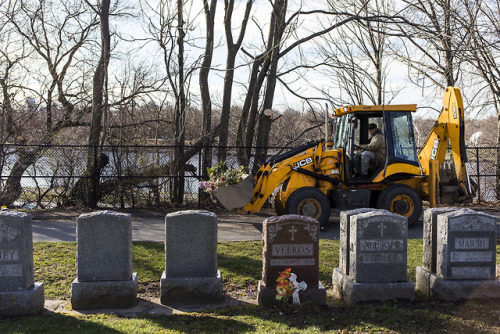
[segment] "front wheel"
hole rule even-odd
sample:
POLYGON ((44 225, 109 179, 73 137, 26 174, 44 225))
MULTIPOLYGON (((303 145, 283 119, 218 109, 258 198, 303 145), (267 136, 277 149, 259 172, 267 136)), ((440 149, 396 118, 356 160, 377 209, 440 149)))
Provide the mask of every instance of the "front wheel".
POLYGON ((280 184, 280 186, 276 188, 273 192, 271 196, 271 202, 272 208, 276 215, 278 216, 283 215, 286 213, 285 206, 282 200, 281 199, 281 191, 282 187, 280 184))
POLYGON ((422 212, 422 200, 416 191, 412 188, 406 185, 400 184, 396 184, 387 188, 383 191, 380 194, 377 201, 377 208, 387 210, 391 212, 408 218, 408 225, 410 226, 417 222, 422 212))
POLYGON ((297 214, 314 218, 320 223, 320 226, 325 226, 329 219, 331 206, 329 201, 323 192, 316 188, 310 187, 303 187, 294 191, 288 198, 285 205, 286 213, 291 214, 297 214))

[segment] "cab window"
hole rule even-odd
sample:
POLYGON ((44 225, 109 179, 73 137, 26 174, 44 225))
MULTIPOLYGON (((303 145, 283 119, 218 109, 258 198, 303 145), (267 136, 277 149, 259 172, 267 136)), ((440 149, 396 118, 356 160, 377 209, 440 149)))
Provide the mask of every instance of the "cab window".
POLYGON ((411 115, 407 112, 394 112, 391 116, 391 126, 392 138, 394 153, 395 158, 412 161, 414 162, 418 162, 415 143, 414 138, 411 115))
POLYGON ((346 149, 347 145, 349 136, 349 127, 350 115, 346 115, 337 120, 335 128, 334 139, 333 147, 342 148, 346 149))

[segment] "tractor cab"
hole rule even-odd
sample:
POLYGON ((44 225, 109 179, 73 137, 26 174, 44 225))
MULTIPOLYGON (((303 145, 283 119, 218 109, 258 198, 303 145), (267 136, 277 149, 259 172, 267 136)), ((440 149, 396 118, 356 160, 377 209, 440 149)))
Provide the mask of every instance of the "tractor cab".
POLYGON ((377 106, 354 106, 339 108, 334 111, 334 128, 333 147, 342 149, 345 163, 345 182, 352 184, 381 182, 388 177, 395 179, 398 175, 406 177, 410 175, 420 175, 420 171, 416 149, 413 129, 412 114, 416 109, 416 105, 393 105, 387 106, 379 105, 377 106), (357 171, 359 174, 361 150, 357 146, 370 144, 370 135, 369 124, 374 124, 382 133, 385 139, 385 162, 370 161, 368 179, 361 179, 354 177, 357 171))

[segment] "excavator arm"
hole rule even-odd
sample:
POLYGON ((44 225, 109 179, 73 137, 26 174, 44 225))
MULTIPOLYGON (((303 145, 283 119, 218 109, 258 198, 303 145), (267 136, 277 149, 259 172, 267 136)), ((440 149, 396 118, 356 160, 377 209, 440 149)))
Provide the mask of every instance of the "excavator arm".
MULTIPOLYGON (((466 165, 467 159, 465 146, 464 121, 464 113, 462 97, 459 89, 455 87, 447 87, 444 93, 442 111, 437 121, 434 125, 421 150, 418 156, 424 175, 429 175, 431 188, 430 193, 430 201, 433 206, 440 202, 440 192, 437 188, 440 182, 440 175, 439 171, 442 170, 445 159, 448 146, 450 146, 454 165, 454 173, 453 178, 456 178, 457 201, 463 201, 471 199, 475 196, 475 188, 470 179, 466 165)), ((441 196, 445 195, 441 191, 441 196)))
POLYGON ((227 209, 236 210, 242 213, 253 213, 258 212, 277 187, 296 173, 299 173, 313 179, 318 178, 330 182, 335 182, 338 180, 337 176, 333 177, 327 176, 321 173, 320 165, 325 155, 323 148, 325 142, 321 140, 294 149, 280 156, 274 157, 260 167, 255 176, 251 175, 237 185, 218 188, 215 192, 216 197, 227 209))

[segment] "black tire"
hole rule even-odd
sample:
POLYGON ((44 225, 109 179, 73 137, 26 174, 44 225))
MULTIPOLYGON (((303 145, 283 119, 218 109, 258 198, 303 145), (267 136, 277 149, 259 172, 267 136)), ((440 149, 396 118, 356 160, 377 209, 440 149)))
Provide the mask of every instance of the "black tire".
POLYGON ((273 210, 277 216, 283 215, 286 214, 285 204, 281 201, 281 193, 282 185, 279 185, 273 192, 271 196, 271 205, 273 210))
POLYGON ((319 222, 321 227, 326 225, 329 219, 331 206, 329 201, 323 192, 316 188, 312 187, 304 187, 296 190, 288 197, 285 206, 287 214, 297 214, 314 218, 319 222))
POLYGON ((410 226, 417 222, 421 215, 422 211, 422 200, 416 191, 412 188, 406 185, 399 184, 395 184, 383 190, 380 194, 377 201, 377 208, 384 209, 408 218, 408 226, 410 226))

